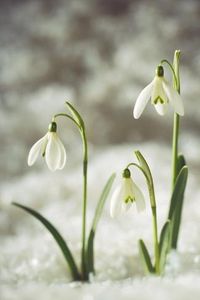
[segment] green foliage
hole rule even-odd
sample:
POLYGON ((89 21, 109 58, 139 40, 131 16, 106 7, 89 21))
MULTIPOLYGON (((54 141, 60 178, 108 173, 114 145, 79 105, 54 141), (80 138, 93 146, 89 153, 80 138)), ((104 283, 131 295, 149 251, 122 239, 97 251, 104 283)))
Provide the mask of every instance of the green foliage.
POLYGON ((112 174, 108 180, 102 192, 97 205, 93 220, 89 236, 87 246, 87 257, 88 273, 93 273, 95 272, 94 265, 94 241, 97 225, 100 219, 103 209, 104 205, 112 186, 114 180, 116 175, 114 174, 112 174))
POLYGON ((72 104, 68 102, 66 102, 66 104, 68 107, 68 108, 70 111, 74 119, 80 127, 80 128, 84 129, 85 125, 84 127, 84 122, 81 116, 78 111, 73 107, 75 106, 72 106, 72 104))
POLYGON ((171 244, 171 248, 172 248, 176 249, 179 235, 181 220, 184 197, 184 194, 187 182, 188 174, 188 167, 184 166, 179 173, 177 177, 172 195, 170 205, 169 213, 168 217, 172 222, 172 227, 171 244))
POLYGON ((171 231, 171 222, 168 220, 164 225, 161 232, 160 237, 159 249, 160 253, 160 256, 159 267, 161 275, 164 271, 166 262, 167 255, 170 249, 171 231))
POLYGON ((151 259, 145 244, 141 238, 138 242, 139 250, 139 252, 141 259, 142 260, 145 271, 145 273, 155 273, 155 270, 152 264, 151 259))
POLYGON ((135 154, 137 158, 139 163, 140 163, 140 168, 144 175, 145 175, 147 182, 149 193, 150 200, 151 204, 151 207, 155 207, 156 205, 155 200, 155 196, 154 187, 153 178, 149 167, 145 159, 141 153, 140 151, 135 151, 135 154))
POLYGON ((33 216, 41 222, 47 229, 51 234, 55 240, 61 251, 64 256, 64 257, 67 262, 71 272, 72 276, 74 280, 80 280, 80 278, 81 278, 77 267, 71 252, 69 249, 69 248, 61 235, 58 231, 49 221, 36 211, 30 208, 25 206, 18 203, 11 203, 17 207, 22 209, 33 216))

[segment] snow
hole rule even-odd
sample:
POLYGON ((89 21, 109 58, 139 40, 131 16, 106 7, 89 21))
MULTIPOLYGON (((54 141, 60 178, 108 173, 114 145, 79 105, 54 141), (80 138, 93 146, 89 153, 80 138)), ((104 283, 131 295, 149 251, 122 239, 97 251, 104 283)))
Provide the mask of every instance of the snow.
MULTIPOLYGON (((50 220, 60 231, 66 239, 76 258, 80 264, 81 204, 81 168, 77 168, 71 172, 66 167, 66 171, 51 173, 45 170, 37 173, 33 171, 14 183, 7 184, 2 190, 1 199, 5 199, 1 205, 1 267, 2 299, 34 299, 38 297, 42 299, 52 299, 57 295, 61 299, 67 296, 68 299, 115 299, 130 299, 134 296, 138 299, 148 299, 150 291, 154 291, 155 299, 187 299, 190 293, 195 300, 199 292, 198 286, 200 261, 198 237, 200 233, 197 225, 200 215, 198 208, 198 184, 195 178, 191 174, 188 188, 178 252, 172 252, 168 258, 165 277, 145 277, 142 269, 137 246, 138 239, 142 237, 152 252, 152 238, 151 217, 148 196, 145 186, 144 178, 135 172, 134 178, 140 186, 144 188, 147 207, 146 212, 138 214, 135 208, 131 209, 125 216, 123 215, 117 219, 111 219, 109 212, 109 197, 98 228, 95 244, 96 277, 91 278, 91 284, 72 283, 69 270, 58 248, 49 233, 34 219, 10 205, 10 201, 16 201, 32 207, 38 210, 50 220), (197 191, 191 200, 189 196, 194 189, 197 191)), ((132 155, 133 145, 123 145, 102 149, 101 153, 93 156, 89 173, 88 228, 91 222, 98 196, 104 183, 112 171, 116 171, 118 175, 113 187, 115 187, 120 178, 121 170, 127 162, 135 160, 132 155), (119 161, 116 167, 115 161, 119 161)), ((144 153, 150 152, 148 160, 152 168, 156 186, 159 223, 160 229, 166 216, 169 203, 168 198, 169 178, 168 174, 170 150, 166 147, 162 161, 154 165, 155 158, 159 155, 160 147, 155 144, 141 144, 144 153), (156 172, 159 168, 161 172, 156 172)))
POLYGON ((199 2, 194 0, 178 2, 172 1, 158 1, 150 7, 146 1, 131 1, 127 0, 109 1, 102 0, 52 1, 18 1, 12 5, 10 1, 2 1, 0 35, 1 48, 0 55, 1 72, 0 77, 0 176, 1 182, 0 201, 0 300, 63 299, 92 300, 109 299, 130 300, 161 299, 199 299, 200 291, 200 245, 199 174, 200 166, 199 151, 200 147, 199 130, 199 79, 200 75, 199 2), (117 175, 112 191, 118 184, 122 170, 128 162, 134 161, 133 151, 139 149, 148 161, 154 177, 158 210, 158 225, 160 230, 167 215, 170 194, 171 154, 171 136, 172 116, 171 112, 164 118, 159 117, 150 104, 139 121, 133 120, 132 113, 134 100, 142 88, 151 81, 156 66, 162 58, 171 59, 174 49, 182 49, 181 77, 182 81, 181 90, 184 101, 186 115, 181 121, 181 134, 180 147, 186 158, 189 168, 189 178, 185 200, 178 252, 173 252, 169 255, 165 275, 161 277, 144 276, 138 252, 137 241, 142 238, 153 255, 151 214, 147 190, 144 179, 138 171, 132 171, 135 180, 145 194, 147 210, 139 215, 134 206, 127 214, 112 220, 109 214, 110 196, 107 201, 97 230, 95 249, 96 276, 92 277, 89 284, 75 283, 71 281, 69 269, 59 249, 50 235, 38 221, 10 204, 14 201, 32 207, 48 218, 60 231, 73 251, 76 260, 80 266, 82 174, 81 159, 82 149, 78 131, 67 120, 59 120, 58 129, 59 135, 66 147, 67 155, 67 164, 63 171, 51 173, 41 158, 31 169, 27 165, 27 156, 30 148, 35 141, 44 135, 54 113, 65 111, 64 101, 69 100, 78 108, 85 120, 89 143, 89 177, 87 230, 89 230, 98 198, 107 179, 115 171, 117 175))

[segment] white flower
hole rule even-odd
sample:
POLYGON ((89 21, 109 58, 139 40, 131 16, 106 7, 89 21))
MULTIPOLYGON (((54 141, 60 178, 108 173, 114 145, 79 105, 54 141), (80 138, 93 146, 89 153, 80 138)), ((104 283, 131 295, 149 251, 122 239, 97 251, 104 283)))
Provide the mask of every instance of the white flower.
POLYGON ((113 194, 111 198, 110 213, 111 217, 115 217, 126 211, 131 207, 134 202, 138 211, 138 212, 143 211, 145 208, 145 202, 144 197, 141 191, 138 186, 134 183, 131 177, 130 171, 129 169, 125 169, 123 173, 123 178, 121 183, 116 189, 113 194))
POLYGON ((171 104, 175 112, 181 116, 185 115, 184 114, 184 108, 182 99, 179 94, 174 88, 170 86, 166 79, 164 77, 164 70, 162 66, 158 66, 155 77, 154 77, 153 81, 142 90, 138 97, 133 111, 133 115, 135 119, 138 119, 141 115, 146 106, 150 99, 151 99, 151 103, 155 106, 156 111, 161 115, 164 115, 168 109, 169 104, 171 104))
POLYGON ((63 168, 66 162, 66 152, 64 147, 61 141, 56 132, 57 130, 57 126, 55 122, 52 122, 49 127, 49 130, 46 135, 37 141, 32 147, 29 153, 28 158, 28 165, 31 166, 34 164, 37 159, 39 155, 45 157, 46 162, 49 169, 52 171, 63 168))

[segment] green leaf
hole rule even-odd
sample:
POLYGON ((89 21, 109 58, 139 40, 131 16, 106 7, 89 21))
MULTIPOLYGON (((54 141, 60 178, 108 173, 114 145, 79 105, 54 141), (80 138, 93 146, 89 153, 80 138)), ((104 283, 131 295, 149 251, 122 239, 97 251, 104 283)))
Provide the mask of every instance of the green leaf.
POLYGON ((92 228, 91 230, 88 238, 87 250, 87 254, 86 252, 87 258, 87 265, 88 273, 92 273, 95 274, 94 261, 94 244, 95 232, 92 228))
POLYGON ((184 166, 179 173, 178 177, 177 177, 173 193, 171 199, 170 207, 169 212, 168 218, 173 221, 172 222, 172 232, 171 243, 171 247, 175 249, 177 248, 177 245, 180 227, 181 221, 182 212, 184 196, 188 175, 188 167, 184 166))
POLYGON ((171 221, 168 220, 164 225, 161 232, 160 239, 159 247, 160 251, 160 263, 159 268, 160 266, 160 272, 163 273, 164 271, 165 266, 166 262, 166 258, 170 248, 171 234, 171 221))
POLYGON ((83 130, 85 126, 84 123, 84 122, 81 116, 77 110, 73 107, 71 103, 67 102, 66 101, 66 106, 67 104, 68 108, 70 111, 75 120, 79 125, 83 130))
POLYGON ((177 205, 184 200, 182 199, 184 194, 185 188, 187 181, 188 174, 188 170, 187 166, 184 166, 179 173, 179 174, 177 177, 172 195, 170 203, 170 207, 168 217, 169 220, 172 220, 173 215, 175 211, 177 205))
POLYGON ((156 207, 155 198, 154 186, 153 179, 150 169, 145 159, 141 153, 140 151, 135 151, 135 154, 140 164, 141 169, 145 176, 147 181, 149 193, 149 195, 152 209, 154 207, 156 207))
POLYGON ((102 192, 97 205, 93 220, 89 236, 87 246, 87 257, 88 271, 89 273, 93 273, 95 272, 94 267, 94 241, 97 225, 100 219, 103 209, 104 205, 112 186, 114 180, 116 175, 114 174, 112 174, 108 180, 102 192))
POLYGON ((80 280, 80 275, 72 254, 63 238, 54 226, 45 218, 40 214, 34 210, 30 208, 25 206, 18 203, 13 202, 12 204, 22 209, 30 214, 40 221, 47 229, 51 234, 55 240, 57 244, 60 248, 69 266, 72 276, 74 280, 80 280))
POLYGON ((179 72, 180 58, 180 54, 181 54, 180 50, 176 50, 174 53, 173 65, 174 71, 176 75, 176 82, 174 79, 174 87, 180 94, 180 76, 179 72))
POLYGON ((185 165, 186 167, 186 162, 185 157, 181 154, 178 155, 177 166, 177 174, 179 174, 181 170, 185 165))
POLYGON ((150 256, 144 242, 140 239, 138 242, 140 256, 142 260, 144 266, 145 272, 145 273, 149 274, 147 273, 155 273, 154 267, 153 267, 150 256))
POLYGON ((145 172, 147 176, 149 181, 152 182, 152 177, 150 169, 144 157, 141 153, 140 151, 135 151, 135 154, 142 168, 145 172))

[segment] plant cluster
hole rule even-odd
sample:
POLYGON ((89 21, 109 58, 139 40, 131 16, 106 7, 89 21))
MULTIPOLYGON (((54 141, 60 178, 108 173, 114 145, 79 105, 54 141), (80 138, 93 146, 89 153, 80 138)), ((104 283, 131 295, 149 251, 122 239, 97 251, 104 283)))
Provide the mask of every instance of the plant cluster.
MULTIPOLYGON (((174 54, 173 64, 166 59, 162 60, 156 69, 156 73, 154 79, 142 90, 137 99, 134 107, 133 114, 134 118, 139 119, 149 100, 158 113, 163 116, 167 111, 170 103, 174 110, 172 149, 172 189, 168 215, 159 234, 157 223, 157 208, 155 191, 153 178, 151 170, 146 160, 140 151, 135 151, 136 162, 130 162, 124 169, 122 173, 121 183, 116 188, 112 195, 110 203, 110 211, 111 217, 115 217, 125 212, 134 204, 139 212, 145 209, 145 199, 141 190, 133 179, 130 169, 139 169, 144 176, 148 188, 152 217, 154 254, 154 258, 152 259, 146 246, 142 239, 139 240, 139 251, 144 267, 145 272, 160 275, 164 273, 165 269, 167 256, 170 251, 177 248, 180 229, 185 188, 187 183, 188 169, 183 155, 179 153, 178 148, 180 121, 180 116, 184 116, 184 108, 182 99, 180 95, 180 82, 179 69, 180 51, 176 50, 174 54), (168 82, 164 75, 164 65, 168 66, 171 72, 173 85, 168 82)), ((38 212, 26 206, 16 203, 12 203, 16 206, 22 209, 33 216, 41 222, 51 234, 60 248, 69 267, 73 280, 89 281, 90 274, 95 274, 94 257, 94 242, 97 226, 101 216, 105 202, 108 196, 115 178, 115 174, 112 174, 108 180, 100 196, 94 215, 93 221, 88 236, 86 227, 87 213, 87 187, 88 151, 88 145, 85 124, 82 117, 75 107, 67 101, 66 103, 69 113, 59 113, 53 116, 53 117, 46 134, 32 146, 28 156, 28 165, 32 166, 40 155, 44 157, 48 167, 52 171, 63 169, 66 162, 66 153, 65 148, 57 133, 57 121, 59 117, 64 117, 72 122, 77 128, 81 136, 83 148, 83 183, 82 216, 81 265, 79 269, 72 253, 63 237, 58 231, 53 224, 38 212)))

